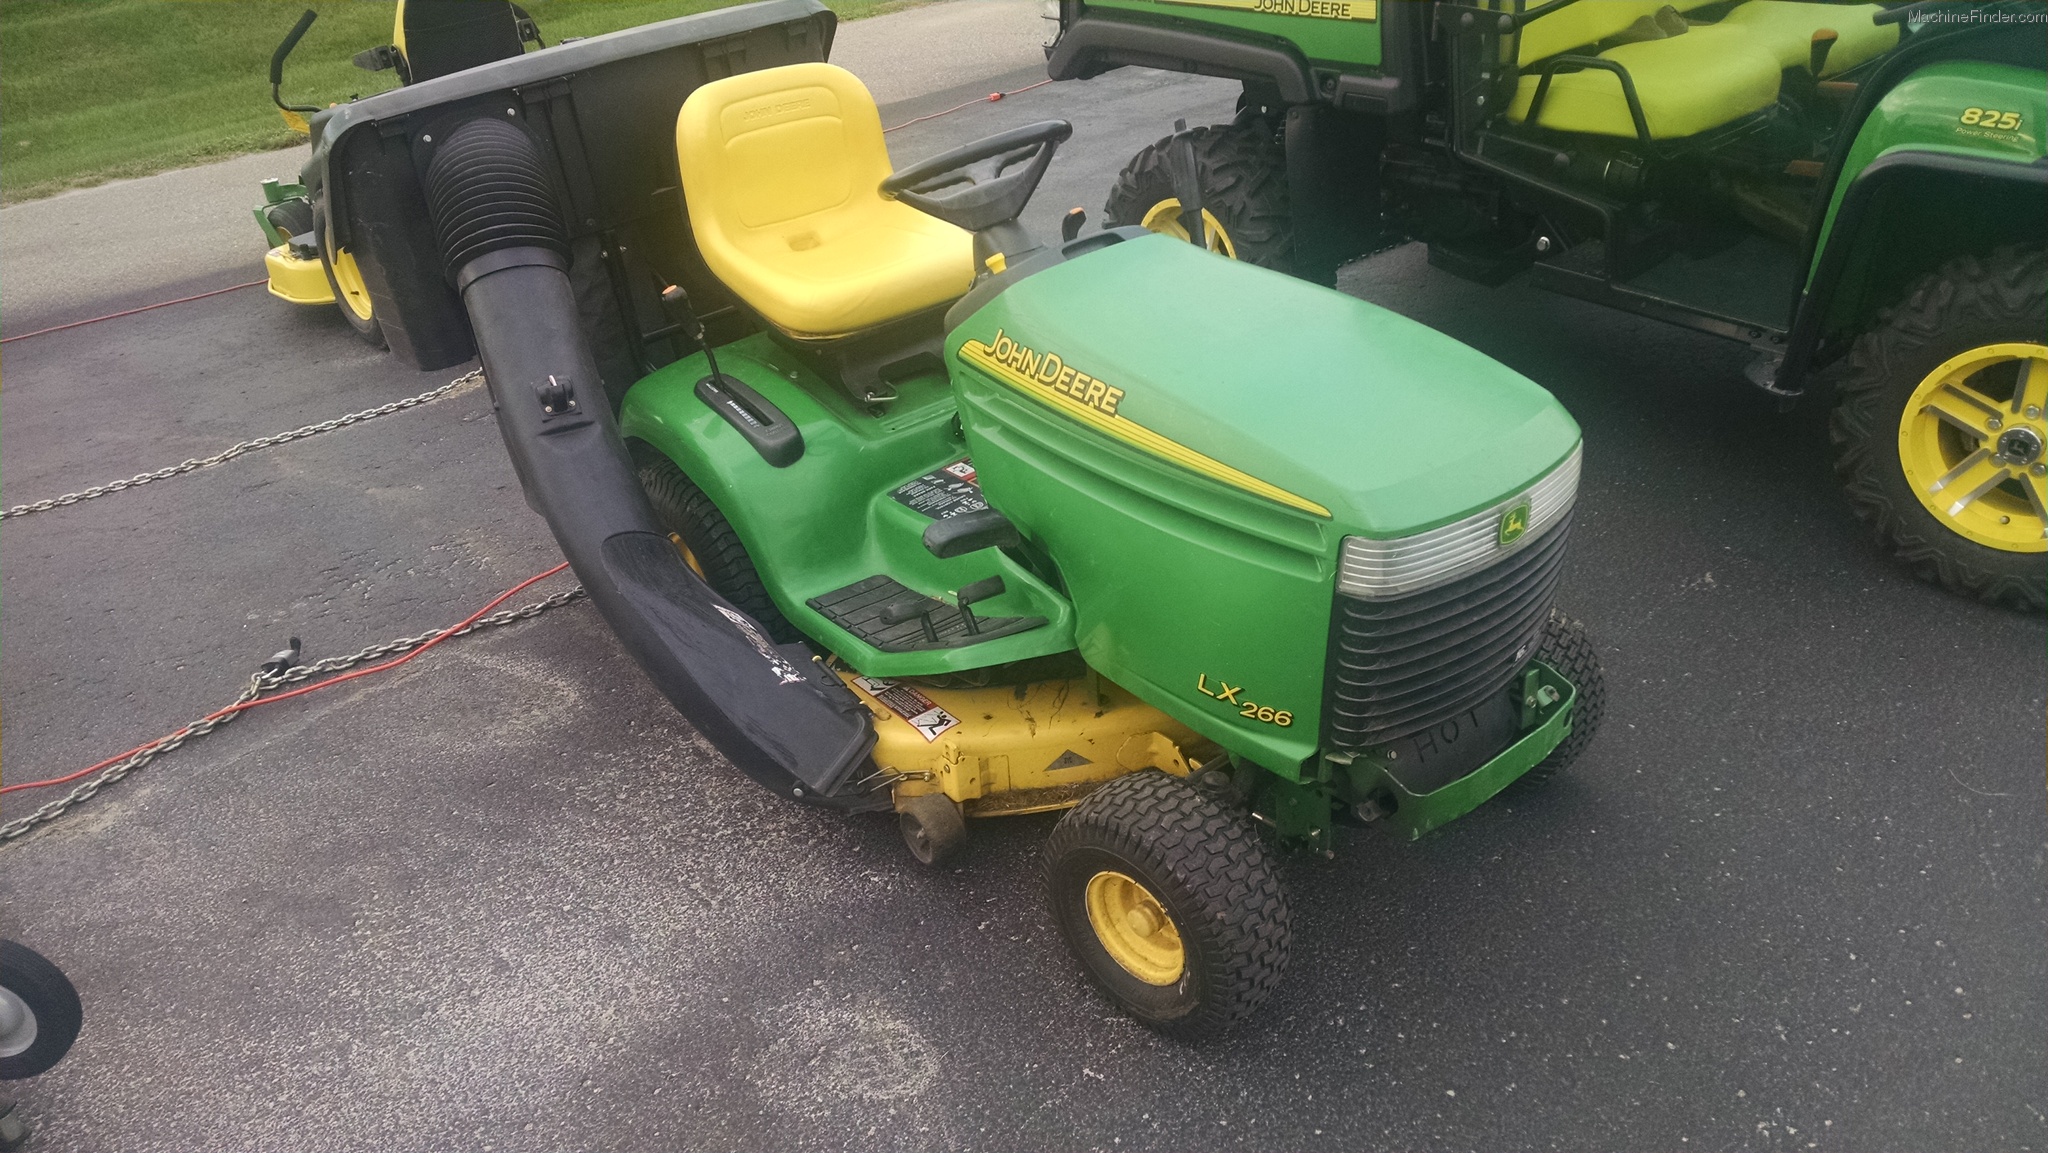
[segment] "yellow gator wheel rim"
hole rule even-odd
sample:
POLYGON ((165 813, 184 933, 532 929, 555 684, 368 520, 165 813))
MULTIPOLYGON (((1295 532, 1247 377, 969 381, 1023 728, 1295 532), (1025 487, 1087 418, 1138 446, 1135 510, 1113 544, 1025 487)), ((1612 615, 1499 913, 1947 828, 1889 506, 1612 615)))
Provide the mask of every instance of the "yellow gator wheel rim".
POLYGON ((2048 346, 2032 343, 1999 343, 1977 347, 1948 360, 1926 376, 1905 404, 1899 428, 1899 455, 1906 480, 1921 503, 1947 527, 1977 544, 2013 553, 2048 553, 2048 360, 2048 346))
POLYGON ((1091 928, 1109 956, 1134 977, 1153 986, 1169 986, 1179 981, 1185 966, 1185 952, 1177 927, 1161 902, 1141 883, 1123 873, 1105 870, 1090 878, 1085 891, 1085 902, 1091 928))
MULTIPOLYGON (((1170 197, 1157 202, 1144 216, 1140 225, 1150 231, 1173 237, 1184 242, 1192 240, 1181 220, 1181 202, 1176 198, 1170 197)), ((1206 207, 1201 214, 1207 228, 1207 250, 1237 259, 1234 246, 1227 232, 1213 214, 1206 207)))
POLYGON ((362 321, 373 319, 371 299, 359 268, 351 253, 343 249, 333 256, 330 263, 336 284, 340 291, 341 303, 362 321))

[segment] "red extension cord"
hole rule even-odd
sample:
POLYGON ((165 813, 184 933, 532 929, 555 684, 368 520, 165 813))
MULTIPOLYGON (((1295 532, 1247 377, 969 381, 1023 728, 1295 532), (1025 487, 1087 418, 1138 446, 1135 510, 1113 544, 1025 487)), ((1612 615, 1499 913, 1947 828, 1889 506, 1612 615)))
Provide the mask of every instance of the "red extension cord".
MULTIPOLYGON (((461 622, 444 630, 414 650, 384 663, 344 673, 328 679, 275 695, 239 702, 216 711, 202 720, 211 721, 256 707, 297 697, 359 678, 396 668, 417 657, 491 612, 506 600, 534 584, 567 568, 569 563, 564 562, 515 585, 502 593, 461 622)), ((92 774, 163 743, 174 736, 175 732, 150 741, 81 770, 59 777, 10 785, 0 788, 0 795, 68 783, 92 774)))

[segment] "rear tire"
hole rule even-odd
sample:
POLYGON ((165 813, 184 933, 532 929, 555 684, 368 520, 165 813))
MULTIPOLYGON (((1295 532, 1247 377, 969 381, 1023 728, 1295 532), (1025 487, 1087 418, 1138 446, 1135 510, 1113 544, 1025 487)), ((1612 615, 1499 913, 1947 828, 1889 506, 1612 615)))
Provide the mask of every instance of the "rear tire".
POLYGON ((680 539, 685 561, 720 595, 758 623, 779 643, 795 643, 804 639, 776 607, 738 535, 713 502, 670 460, 652 449, 641 451, 637 476, 662 526, 680 539))
POLYGON ((1563 675, 1576 689, 1571 732, 1539 763, 1521 778, 1532 784, 1541 784, 1572 765, 1594 738, 1604 717, 1605 703, 1604 673, 1595 647, 1583 624, 1552 608, 1536 657, 1563 675))
POLYGON ((1123 1010, 1156 1031, 1187 1039, 1212 1036, 1240 1020, 1269 995, 1284 970, 1291 942, 1291 913, 1277 868, 1244 815, 1229 809, 1184 780, 1151 769, 1109 781, 1062 818, 1045 847, 1045 881, 1055 925, 1093 983, 1123 1010))
MULTIPOLYGON (((1204 209, 1221 226, 1234 258, 1278 271, 1293 272, 1293 232, 1283 152, 1271 127, 1257 119, 1244 124, 1199 127, 1191 130, 1204 209)), ((1168 156, 1173 138, 1167 137, 1139 151, 1119 176, 1105 204, 1105 220, 1109 226, 1146 226, 1165 201, 1178 202, 1170 175, 1168 156)))
POLYGON ((321 264, 335 299, 337 309, 350 328, 365 342, 377 348, 386 348, 386 342, 365 282, 352 254, 337 247, 323 206, 314 206, 313 217, 321 264))
POLYGON ((17 1080, 37 1075, 56 1065, 70 1049, 82 1026, 82 1004, 75 988, 58 967, 30 948, 10 940, 0 940, 0 1080, 17 1080))
MULTIPOLYGON (((1871 528, 1881 546, 1920 577, 1963 596, 2035 614, 2048 608, 2048 551, 2042 551, 2040 497, 2048 481, 2031 470, 2044 464, 2038 450, 2018 466, 2018 474, 1955 510, 1948 494, 1970 495, 1979 479, 1973 472, 1941 491, 1930 488, 1950 467, 1960 466, 1973 448, 1996 447, 2005 435, 2030 436, 2034 445, 2048 439, 2048 425, 2035 402, 2032 414, 2000 411, 2001 427, 1966 430, 1930 416, 1944 372, 1974 351, 2014 345, 2033 346, 2048 356, 2048 263, 2041 250, 2007 247, 1985 258, 1959 257, 1918 283, 1857 340, 1838 388, 1840 399, 1829 424, 1838 474, 1856 514, 1871 528)), ((1978 418, 1984 400, 2001 411, 2012 398, 1998 392, 2016 387, 1996 365, 1957 381, 1979 402, 1951 392, 1944 407, 1978 418)), ((2036 358, 2036 376, 2048 369, 2036 358)), ((2044 390, 2033 381, 2029 397, 2044 390)))

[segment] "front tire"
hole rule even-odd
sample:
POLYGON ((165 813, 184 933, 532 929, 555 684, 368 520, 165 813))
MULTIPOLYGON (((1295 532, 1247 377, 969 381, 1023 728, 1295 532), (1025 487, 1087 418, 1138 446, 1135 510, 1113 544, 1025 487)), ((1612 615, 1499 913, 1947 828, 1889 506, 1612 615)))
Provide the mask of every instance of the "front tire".
POLYGON ((1183 780, 1150 770, 1111 780, 1061 819, 1045 849, 1045 881, 1056 927, 1092 982, 1119 1007, 1156 1031, 1187 1039, 1212 1036, 1244 1017, 1270 994, 1282 975, 1291 942, 1291 911, 1275 865, 1245 818, 1183 780))
POLYGON ((1540 762, 1521 777, 1531 785, 1545 782, 1571 766, 1594 738, 1604 717, 1605 703, 1604 673, 1595 646, 1583 625, 1554 608, 1550 612, 1536 656, 1571 682, 1575 689, 1571 732, 1540 762))
POLYGON ((60 969, 32 949, 11 940, 0 940, 0 1080, 17 1080, 37 1075, 54 1066, 68 1052, 82 1027, 82 1005, 76 989, 60 969))
MULTIPOLYGON (((1282 272, 1293 272, 1293 232, 1283 154, 1272 128, 1256 118, 1244 124, 1197 127, 1191 132, 1211 251, 1282 272)), ((1168 156, 1174 140, 1169 136, 1139 151, 1119 176, 1105 204, 1105 222, 1111 226, 1140 226, 1187 241, 1191 238, 1179 219, 1180 202, 1174 190, 1168 156)))
POLYGON ((1855 512, 1872 528, 1880 544, 1919 576, 1965 596, 2031 613, 2048 608, 2048 346, 2048 263, 2039 249, 2004 248, 1986 258, 1960 257, 1921 281, 1855 343, 1830 425, 1838 472, 1855 512))

